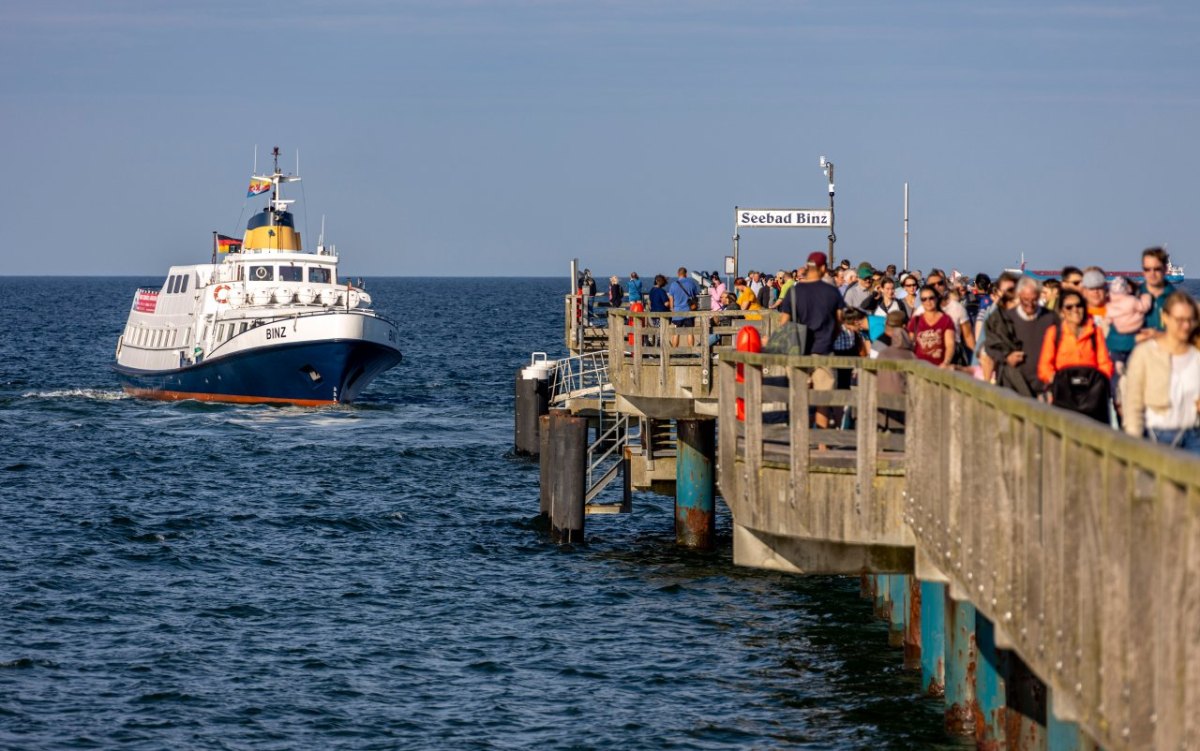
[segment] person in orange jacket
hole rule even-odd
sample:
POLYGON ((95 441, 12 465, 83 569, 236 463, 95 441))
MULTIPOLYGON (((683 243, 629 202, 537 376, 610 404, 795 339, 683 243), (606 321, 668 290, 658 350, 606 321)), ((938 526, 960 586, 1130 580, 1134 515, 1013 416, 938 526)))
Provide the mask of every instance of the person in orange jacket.
POLYGON ((1107 422, 1111 379, 1114 371, 1114 365, 1107 349, 1104 336, 1087 312, 1087 303, 1080 291, 1063 290, 1060 301, 1061 323, 1048 329, 1045 334, 1038 362, 1038 378, 1050 386, 1047 391, 1058 406, 1088 415, 1102 422, 1107 422), (1096 371, 1105 377, 1101 380, 1096 371))
POLYGON ((1087 314, 1087 305, 1081 294, 1072 290, 1062 292, 1059 309, 1062 313, 1061 336, 1054 326, 1046 331, 1040 354, 1038 368, 1039 379, 1050 384, 1058 371, 1070 367, 1090 367, 1095 368, 1111 379, 1114 367, 1105 343, 1104 337, 1087 314))

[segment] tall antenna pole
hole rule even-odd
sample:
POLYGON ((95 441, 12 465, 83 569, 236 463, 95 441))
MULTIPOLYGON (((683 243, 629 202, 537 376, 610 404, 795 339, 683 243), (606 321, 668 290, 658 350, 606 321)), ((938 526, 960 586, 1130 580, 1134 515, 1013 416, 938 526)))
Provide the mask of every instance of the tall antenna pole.
POLYGON ((903 264, 902 268, 907 271, 909 268, 909 184, 905 181, 904 187, 903 226, 903 264))
MULTIPOLYGON (((735 206, 735 222, 734 233, 732 238, 733 242, 733 252, 734 264, 733 275, 735 279, 738 275, 740 270, 739 246, 740 234, 738 230, 737 220, 738 208, 739 207, 735 206)), ((732 278, 726 282, 732 286, 732 278)))
POLYGON ((257 174, 257 144, 254 147, 254 164, 252 174, 257 174))

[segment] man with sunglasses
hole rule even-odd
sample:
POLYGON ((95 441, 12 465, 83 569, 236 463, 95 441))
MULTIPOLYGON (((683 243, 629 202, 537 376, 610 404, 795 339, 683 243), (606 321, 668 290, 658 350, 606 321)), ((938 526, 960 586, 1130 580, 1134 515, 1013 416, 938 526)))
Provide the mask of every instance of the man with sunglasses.
POLYGON ((1169 263, 1169 255, 1162 247, 1152 247, 1144 250, 1142 254, 1142 267, 1145 291, 1151 295, 1153 302, 1152 308, 1145 318, 1143 331, 1138 334, 1137 341, 1141 342, 1151 337, 1156 332, 1164 330, 1162 318, 1163 304, 1176 288, 1165 279, 1169 263))

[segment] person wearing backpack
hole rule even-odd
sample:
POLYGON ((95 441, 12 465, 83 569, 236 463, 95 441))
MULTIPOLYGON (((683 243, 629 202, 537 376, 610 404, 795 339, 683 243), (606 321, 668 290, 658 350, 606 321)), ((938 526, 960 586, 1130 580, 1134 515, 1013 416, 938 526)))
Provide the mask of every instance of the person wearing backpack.
POLYGON ((1103 335, 1087 311, 1087 303, 1083 295, 1074 289, 1067 289, 1062 293, 1060 301, 1061 321, 1055 326, 1051 326, 1045 333, 1038 363, 1038 377, 1045 384, 1052 403, 1059 407, 1080 413, 1107 424, 1109 420, 1110 384, 1114 369, 1103 335))
MULTIPOLYGON (((666 287, 672 312, 685 314, 697 310, 700 291, 695 281, 689 277, 686 267, 679 267, 676 278, 666 287)), ((695 317, 688 315, 680 315, 671 317, 672 323, 678 328, 690 328, 695 326, 695 317)), ((677 333, 671 336, 671 347, 677 347, 680 340, 677 333)), ((695 342, 694 333, 688 332, 688 346, 694 346, 695 342)))

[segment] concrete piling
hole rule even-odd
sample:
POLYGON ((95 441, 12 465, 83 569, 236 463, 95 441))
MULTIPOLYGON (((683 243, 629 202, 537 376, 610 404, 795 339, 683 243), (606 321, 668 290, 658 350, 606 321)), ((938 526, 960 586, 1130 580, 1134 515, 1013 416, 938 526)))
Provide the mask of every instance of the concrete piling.
POLYGON ((715 537, 715 420, 682 419, 677 421, 677 448, 675 519, 677 545, 700 550, 713 549, 715 537))

